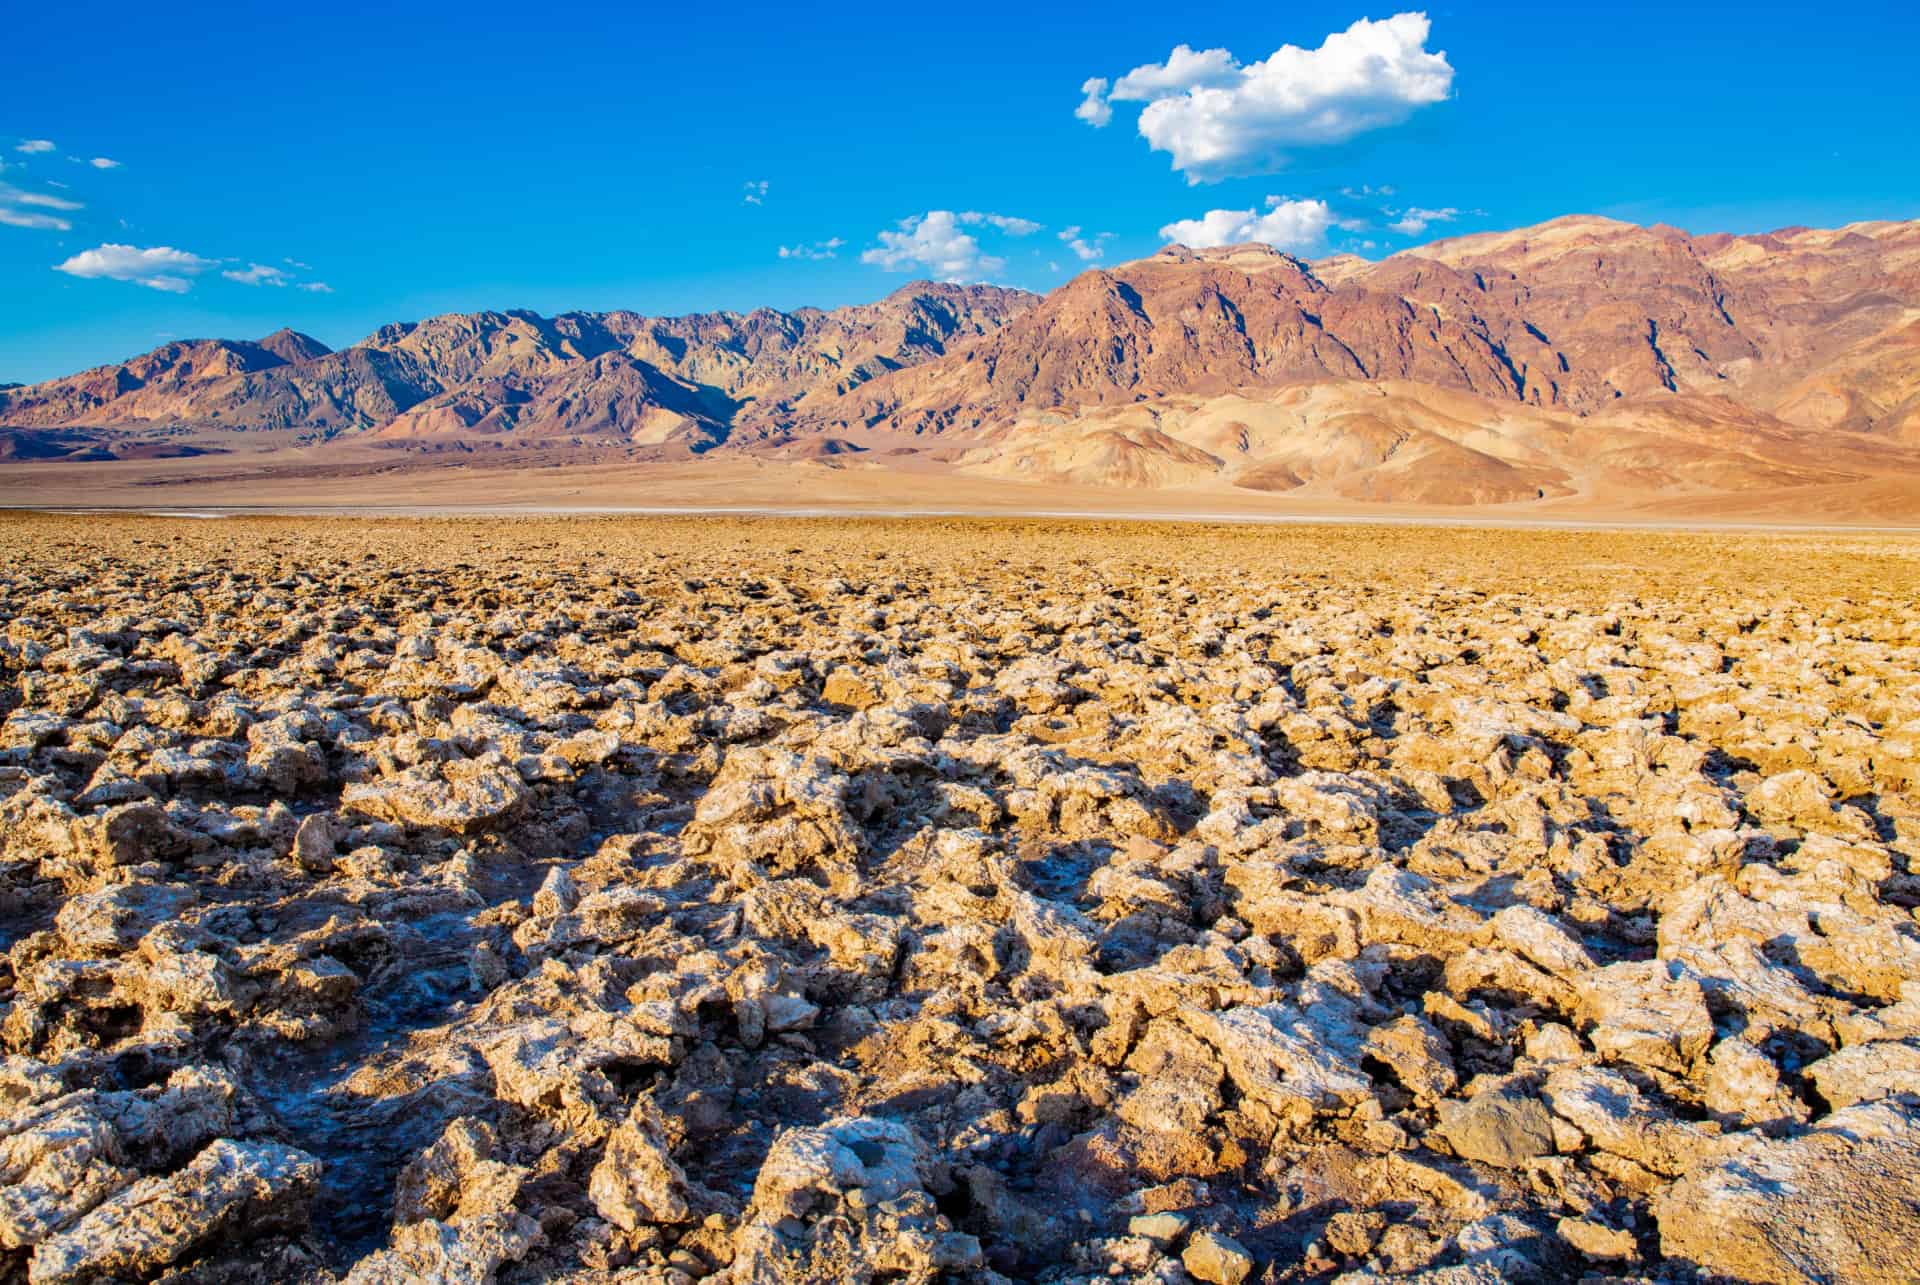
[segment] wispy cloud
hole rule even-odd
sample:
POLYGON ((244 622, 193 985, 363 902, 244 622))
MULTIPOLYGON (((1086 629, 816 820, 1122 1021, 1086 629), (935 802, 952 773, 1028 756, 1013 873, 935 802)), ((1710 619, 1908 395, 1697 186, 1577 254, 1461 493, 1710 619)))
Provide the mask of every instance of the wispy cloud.
POLYGON ((36 154, 49 153, 56 150, 56 146, 52 141, 44 139, 27 139, 20 142, 15 146, 15 151, 26 154, 36 154))
POLYGON ((94 168, 102 170, 120 168, 122 163, 111 158, 96 156, 85 162, 94 168))
POLYGON ((763 205, 771 184, 766 180, 747 181, 744 185, 745 193, 743 199, 746 204, 755 205, 763 205))
POLYGON ((1104 241, 1115 235, 1110 232, 1104 232, 1088 237, 1082 235, 1083 229, 1078 224, 1064 229, 1057 236, 1082 262, 1096 262, 1104 255, 1104 241))
POLYGON ((72 225, 70 221, 55 216, 24 211, 0 205, 0 225, 39 230, 71 231, 72 225))
POLYGON ((71 212, 84 208, 82 203, 45 193, 27 191, 0 181, 0 224, 16 227, 41 230, 70 231, 72 226, 69 220, 43 211, 71 212))
POLYGON ((283 287, 290 283, 288 274, 281 269, 253 262, 246 270, 225 270, 220 274, 226 279, 249 286, 266 286, 283 287))
POLYGON ((55 270, 78 278, 115 280, 172 293, 186 293, 191 287, 191 278, 217 266, 216 262, 179 249, 164 246, 143 248, 124 244, 107 243, 80 253, 55 266, 55 270))
POLYGON ((71 212, 84 208, 82 203, 49 194, 26 191, 5 183, 0 183, 0 204, 24 205, 71 212))
MULTIPOLYGON (((1455 221, 1460 211, 1452 207, 1433 209, 1414 207, 1401 212, 1398 220, 1388 225, 1391 230, 1409 236, 1422 235, 1432 223, 1455 221)), ((1397 212, 1387 211, 1391 215, 1397 212)))
POLYGON ((808 260, 827 260, 837 257, 837 250, 845 245, 844 239, 838 237, 834 237, 827 240, 790 246, 782 245, 778 247, 778 257, 785 259, 808 260))
POLYGON ((1043 225, 1032 220, 995 213, 987 213, 976 211, 965 211, 957 216, 959 223, 972 226, 984 224, 992 226, 1012 236, 1023 237, 1042 230, 1043 225))
POLYGON ((1291 149, 1343 143, 1362 133, 1403 122, 1420 107, 1444 101, 1451 92, 1454 71, 1445 54, 1425 48, 1432 27, 1425 13, 1407 12, 1379 21, 1360 19, 1343 31, 1329 34, 1316 50, 1285 45, 1263 60, 1242 66, 1226 49, 1195 50, 1178 45, 1164 63, 1143 64, 1114 81, 1110 94, 1099 77, 1085 82, 1077 117, 1099 127, 1111 118, 1111 101, 1145 101, 1137 128, 1153 150, 1167 152, 1191 184, 1281 169, 1291 149))
POLYGON ((299 283, 296 288, 307 292, 321 294, 331 294, 335 292, 330 285, 322 281, 299 283))

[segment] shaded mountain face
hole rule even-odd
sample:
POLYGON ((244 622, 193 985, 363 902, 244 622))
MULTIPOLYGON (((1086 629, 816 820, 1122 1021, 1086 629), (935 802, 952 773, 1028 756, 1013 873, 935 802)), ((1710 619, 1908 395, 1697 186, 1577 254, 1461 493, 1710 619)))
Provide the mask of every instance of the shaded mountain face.
POLYGON ((1035 296, 996 287, 917 283, 873 304, 830 310, 811 309, 651 318, 628 312, 566 314, 550 319, 528 311, 451 314, 383 327, 361 343, 340 352, 286 329, 257 342, 203 341, 169 344, 140 357, 66 378, 0 392, 0 424, 47 427, 184 425, 199 428, 310 430, 317 437, 364 431, 398 438, 478 432, 611 438, 638 445, 683 442, 699 450, 739 429, 750 439, 809 399, 831 399, 875 377, 940 356, 953 343, 983 336, 1035 302, 1035 296))
POLYGON ((395 416, 375 432, 385 440, 468 434, 513 434, 521 438, 545 440, 573 438, 615 439, 637 446, 677 446, 696 453, 718 444, 726 437, 726 424, 701 390, 623 353, 613 351, 542 374, 512 372, 482 377, 428 399, 395 416))

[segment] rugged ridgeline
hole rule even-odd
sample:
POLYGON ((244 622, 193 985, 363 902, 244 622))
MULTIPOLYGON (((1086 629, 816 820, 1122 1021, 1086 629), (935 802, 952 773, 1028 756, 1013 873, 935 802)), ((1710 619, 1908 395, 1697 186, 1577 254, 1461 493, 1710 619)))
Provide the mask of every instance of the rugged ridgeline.
POLYGON ((834 434, 869 425, 985 441, 962 459, 962 469, 1020 477, 1128 485, 1195 485, 1217 478, 1254 490, 1315 489, 1353 499, 1490 502, 1613 489, 1671 492, 1834 485, 1919 468, 1920 424, 1920 224, 1867 224, 1837 231, 1788 230, 1758 237, 1702 236, 1593 218, 1568 218, 1526 230, 1443 241, 1375 263, 1344 256, 1309 264, 1256 245, 1198 252, 1172 246, 1152 258, 1082 275, 1000 329, 935 362, 871 381, 788 430, 834 434))
POLYGON ((1841 486, 1920 476, 1920 223, 1879 223, 1734 237, 1573 216, 1528 229, 1443 240, 1375 263, 1344 255, 1310 263, 1255 245, 1196 251, 1176 246, 1143 260, 1085 273, 1043 298, 998 288, 914 284, 870 306, 661 319, 628 314, 479 313, 390 326, 341 353, 286 331, 262 341, 173 343, 132 361, 0 394, 0 425, 297 429, 321 436, 358 433, 405 439, 473 434, 547 443, 577 439, 679 451, 939 437, 954 468, 989 475, 1110 485, 1211 485, 1378 500, 1465 503, 1650 491, 1665 495, 1841 486))
POLYGON ((872 377, 939 356, 954 344, 991 331, 1035 301, 1027 293, 986 286, 956 286, 921 282, 873 304, 829 310, 810 309, 652 318, 629 312, 569 313, 550 319, 524 311, 453 314, 383 327, 358 345, 336 352, 308 337, 285 330, 258 342, 202 340, 171 343, 123 363, 0 393, 0 423, 18 427, 184 427, 242 430, 304 429, 321 438, 361 432, 400 437, 476 432, 546 437, 610 436, 640 444, 681 443, 696 450, 717 443, 735 426, 789 417, 813 400, 836 397, 872 377))

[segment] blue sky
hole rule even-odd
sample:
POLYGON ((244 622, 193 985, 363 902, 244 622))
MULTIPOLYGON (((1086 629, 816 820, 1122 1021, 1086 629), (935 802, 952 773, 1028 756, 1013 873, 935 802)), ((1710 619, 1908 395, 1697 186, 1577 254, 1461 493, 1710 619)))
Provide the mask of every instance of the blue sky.
POLYGON ((1035 5, 718 5, 543 8, 522 3, 429 6, 17 5, 8 12, 0 120, 0 381, 40 379, 133 354, 172 337, 256 337, 287 323, 340 347, 387 321, 483 307, 634 309, 649 313, 865 301, 916 277, 944 276, 1047 289, 1087 266, 1151 253, 1172 228, 1186 239, 1256 235, 1308 255, 1347 248, 1378 256, 1436 236, 1588 212, 1713 232, 1920 215, 1920 91, 1911 67, 1920 18, 1911 2, 1821 11, 1761 4, 1432 6, 1403 19, 1404 5, 1035 5))

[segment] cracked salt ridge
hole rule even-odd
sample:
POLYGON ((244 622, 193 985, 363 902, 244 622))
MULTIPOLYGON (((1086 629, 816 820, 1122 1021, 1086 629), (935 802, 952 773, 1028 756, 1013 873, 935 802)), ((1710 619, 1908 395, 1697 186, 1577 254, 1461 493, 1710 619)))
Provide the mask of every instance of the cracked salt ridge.
POLYGON ((390 1231, 394 1185, 400 1168, 436 1137, 456 1111, 416 1110, 424 1093, 362 1101, 344 1089, 344 1083, 383 1055, 404 1048, 418 1032, 457 1020, 470 1004, 469 952, 481 936, 473 921, 499 906, 529 898, 549 869, 570 867, 574 860, 522 865, 496 887, 500 894, 466 912, 444 911, 408 923, 389 924, 403 959, 391 969, 396 981, 364 993, 361 1025, 353 1034, 320 1048, 291 1050, 284 1059, 258 1069, 248 1080, 248 1088, 266 1103, 295 1145, 322 1160, 325 1165, 313 1209, 313 1226, 336 1268, 342 1270, 367 1253, 385 1246, 390 1231))

